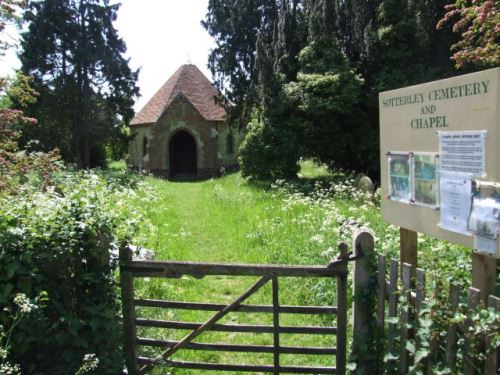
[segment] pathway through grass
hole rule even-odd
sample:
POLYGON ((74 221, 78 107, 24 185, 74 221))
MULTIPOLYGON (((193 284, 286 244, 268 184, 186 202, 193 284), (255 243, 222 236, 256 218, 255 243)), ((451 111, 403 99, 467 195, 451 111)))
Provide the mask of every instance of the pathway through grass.
MULTIPOLYGON (((309 253, 311 245, 309 239, 315 226, 302 224, 294 219, 306 213, 305 209, 298 206, 287 210, 283 210, 283 201, 269 192, 246 184, 237 173, 220 179, 197 182, 171 182, 149 178, 148 183, 156 189, 156 198, 147 202, 142 201, 135 203, 153 225, 144 232, 143 245, 155 251, 156 259, 207 262, 268 263, 310 263, 325 264, 325 257, 311 257, 309 253)), ((245 291, 257 279, 244 277, 210 277, 200 280, 189 277, 184 277, 178 280, 145 279, 137 282, 137 295, 141 297, 196 302, 229 303, 245 291)), ((331 280, 309 280, 285 279, 280 285, 280 303, 302 305, 309 303, 328 302, 334 305, 335 283, 331 280)), ((272 354, 246 354, 184 350, 175 355, 175 359, 227 363, 272 364, 272 354)), ((239 343, 272 345, 272 334, 224 333, 213 332, 201 335, 196 341, 201 342, 239 343)), ((139 311, 142 316, 173 321, 205 322, 213 313, 145 308, 139 311)), ((335 340, 330 336, 294 335, 284 334, 281 338, 281 345, 308 346, 333 346, 335 340)), ((334 316, 315 317, 299 315, 281 314, 282 325, 334 325, 334 316)), ((230 313, 221 323, 257 324, 272 324, 272 314, 230 313)), ((330 366, 334 364, 333 356, 300 356, 282 355, 282 365, 323 365, 330 366)), ((190 331, 139 329, 138 336, 178 340, 190 331)), ((271 304, 270 284, 249 299, 246 303, 271 304)), ((195 374, 201 371, 171 370, 174 374, 195 374)), ((145 348, 141 348, 143 354, 154 354, 145 348)), ((165 368, 155 373, 165 373, 165 368)))

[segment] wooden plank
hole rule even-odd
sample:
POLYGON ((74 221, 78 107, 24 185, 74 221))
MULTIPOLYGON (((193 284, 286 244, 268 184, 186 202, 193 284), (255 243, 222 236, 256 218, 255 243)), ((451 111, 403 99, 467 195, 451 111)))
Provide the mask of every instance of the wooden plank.
MULTIPOLYGON (((136 326, 188 330, 194 330, 203 325, 203 323, 195 322, 183 322, 136 318, 135 322, 136 326)), ((230 332, 270 333, 273 333, 273 326, 269 325, 250 325, 228 324, 213 324, 207 331, 230 332)), ((329 326, 322 327, 314 326, 280 326, 279 331, 280 333, 289 334, 316 334, 335 335, 337 332, 337 328, 329 326)))
POLYGON ((273 313, 273 345, 274 349, 273 358, 274 374, 279 375, 280 371, 280 341, 279 330, 280 326, 279 315, 279 291, 278 278, 273 276, 272 281, 272 291, 273 313))
MULTIPOLYGON (((397 317, 398 291, 398 273, 399 263, 392 258, 390 268, 389 295, 388 315, 390 318, 397 317)), ((397 324, 393 323, 388 323, 388 343, 387 347, 389 353, 394 353, 396 346, 395 335, 396 337, 397 324)))
MULTIPOLYGON (((415 289, 416 287, 415 296, 415 300, 414 304, 415 308, 415 314, 414 318, 415 324, 415 329, 417 330, 420 328, 418 319, 425 299, 425 273, 422 269, 417 269, 416 272, 415 289)), ((421 347, 421 340, 419 336, 414 334, 415 340, 415 345, 417 349, 421 347)))
MULTIPOLYGON (((166 366, 178 368, 194 369, 199 370, 205 370, 250 372, 273 373, 274 369, 273 365, 244 365, 222 364, 200 362, 174 361, 166 360, 161 363, 166 366)), ((283 373, 316 374, 337 374, 336 367, 322 367, 300 366, 282 366, 280 372, 283 373)), ((140 364, 146 364, 144 365, 155 363, 155 358, 140 357, 139 360, 140 364)))
POLYGON ((403 287, 402 294, 405 301, 405 305, 401 312, 400 320, 401 326, 400 351, 400 365, 399 370, 400 374, 407 374, 409 370, 410 360, 410 354, 406 348, 409 336, 409 331, 407 327, 409 321, 411 305, 410 304, 410 296, 409 298, 411 284, 412 266, 411 264, 405 263, 402 268, 402 279, 403 287))
POLYGON ((412 270, 412 277, 416 276, 415 275, 415 271, 417 267, 417 257, 418 241, 417 232, 407 229, 400 227, 400 264, 402 268, 405 263, 412 265, 414 267, 412 270))
MULTIPOLYGON (((274 353, 274 345, 247 345, 225 344, 200 343, 196 342, 190 342, 182 349, 193 350, 213 351, 232 352, 266 353, 274 353)), ((326 347, 306 347, 284 346, 280 346, 280 353, 285 354, 321 355, 334 355, 336 352, 336 348, 326 347)), ((153 339, 139 337, 136 341, 138 345, 145 346, 162 347, 167 348, 176 345, 179 341, 173 341, 153 339)))
MULTIPOLYGON (((135 306, 151 307, 171 309, 196 310, 203 311, 220 311, 227 305, 223 304, 202 303, 194 302, 187 302, 169 301, 150 299, 134 299, 135 306)), ((337 310, 337 307, 321 306, 299 306, 279 305, 279 313, 300 314, 336 314, 337 310)), ((273 305, 247 305, 243 304, 235 308, 234 312, 268 313, 273 313, 273 305)))
POLYGON ((133 261, 129 265, 125 266, 124 270, 132 272, 135 277, 156 277, 179 278, 185 275, 200 278, 211 275, 253 276, 284 277, 334 277, 343 274, 347 274, 346 261, 342 261, 330 263, 328 267, 324 266, 304 266, 257 264, 226 264, 183 262, 143 261, 133 261))
POLYGON ((472 286, 480 291, 480 298, 486 306, 488 295, 495 295, 496 279, 496 260, 495 258, 476 253, 472 253, 472 286))
MULTIPOLYGON (((499 363, 498 362, 500 355, 500 348, 496 348, 490 349, 491 346, 492 336, 488 336, 485 340, 485 345, 488 350, 484 366, 484 375, 494 374, 498 372, 498 367, 499 363)), ((487 307, 492 308, 498 312, 500 311, 500 298, 492 295, 488 296, 488 302, 487 307)))
MULTIPOLYGON (((156 358, 158 360, 164 360, 179 350, 186 344, 193 340, 205 331, 209 329, 219 320, 230 312, 258 290, 269 281, 269 277, 266 276, 261 278, 234 301, 223 309, 214 315, 206 322, 187 335, 177 344, 167 350, 156 358)), ((152 367, 150 364, 140 369, 140 374, 146 374, 152 367)))
MULTIPOLYGON (((348 286, 347 279, 347 269, 346 264, 343 264, 344 270, 337 278, 337 305, 338 309, 337 314, 337 344, 336 363, 337 373, 343 375, 345 374, 347 355, 347 348, 346 350, 347 342, 347 290, 348 286)), ((340 258, 344 258, 348 256, 347 247, 344 243, 339 244, 340 258)))
MULTIPOLYGON (((477 364, 475 360, 472 352, 474 344, 470 339, 466 339, 465 344, 465 350, 463 358, 464 375, 474 375, 477 364)), ((468 295, 468 309, 470 314, 476 309, 480 302, 481 296, 481 291, 478 289, 470 287, 468 295)), ((466 320, 465 325, 466 332, 468 328, 473 323, 469 320, 466 320)))
POLYGON ((135 320, 134 293, 134 280, 131 273, 123 269, 123 267, 133 260, 131 251, 128 247, 124 247, 119 250, 120 268, 120 279, 123 321, 124 341, 125 360, 129 375, 136 375, 139 370, 139 365, 137 361, 136 335, 135 320))
POLYGON ((385 303, 386 295, 388 292, 388 288, 386 288, 386 259, 384 255, 379 255, 378 260, 377 281, 378 285, 377 296, 377 327, 379 335, 380 335, 377 341, 376 349, 378 357, 378 363, 383 363, 384 350, 385 334, 385 303))
MULTIPOLYGON (((429 346, 429 354, 425 360, 424 365, 424 372, 422 373, 429 375, 433 375, 434 371, 433 367, 437 357, 437 353, 439 348, 439 336, 435 334, 431 336, 429 346)), ((443 292, 442 283, 437 283, 432 293, 434 299, 443 292)))
MULTIPOLYGON (((457 343, 457 323, 451 323, 448 328, 447 332, 446 353, 446 361, 448 366, 452 371, 453 374, 456 370, 456 365, 457 343)), ((450 312, 454 314, 458 307, 460 294, 460 287, 456 284, 450 284, 450 287, 448 300, 450 312)))
POLYGON ((495 296, 493 295, 489 295, 487 305, 492 308, 498 311, 500 310, 500 297, 495 296))
POLYGON ((385 276, 386 274, 386 259, 383 255, 379 255, 378 260, 377 282, 378 282, 377 307, 377 327, 379 328, 380 332, 384 332, 385 324, 385 306, 386 284, 385 276))
POLYGON ((425 273, 422 269, 417 269, 416 271, 415 300, 415 307, 417 312, 419 312, 425 299, 425 273))

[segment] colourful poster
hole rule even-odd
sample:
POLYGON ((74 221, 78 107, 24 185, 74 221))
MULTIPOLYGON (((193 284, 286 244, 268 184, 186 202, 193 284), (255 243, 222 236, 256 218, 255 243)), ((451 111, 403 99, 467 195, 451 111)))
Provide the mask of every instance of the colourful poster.
POLYGON ((398 201, 406 203, 411 203, 411 196, 410 173, 411 168, 410 159, 410 153, 401 153, 391 152, 388 159, 389 169, 389 190, 390 194, 389 198, 392 200, 398 201))
POLYGON ((412 160, 413 160, 413 199, 415 204, 428 207, 435 208, 439 205, 439 187, 438 182, 437 159, 436 154, 432 153, 414 153, 412 160))

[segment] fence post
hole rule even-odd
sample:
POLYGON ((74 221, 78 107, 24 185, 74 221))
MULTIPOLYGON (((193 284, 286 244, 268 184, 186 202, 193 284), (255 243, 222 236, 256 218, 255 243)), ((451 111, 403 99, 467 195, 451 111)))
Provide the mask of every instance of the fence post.
POLYGON ((125 360, 129 375, 136 375, 139 370, 137 359, 136 340, 135 314, 134 299, 133 277, 131 272, 124 270, 124 266, 128 265, 132 260, 132 251, 128 245, 121 248, 119 253, 120 267, 120 277, 122 304, 122 309, 124 329, 124 342, 125 360))
POLYGON ((377 368, 379 362, 377 350, 377 323, 376 319, 377 307, 377 263, 374 248, 374 236, 365 228, 359 228, 353 235, 353 249, 356 255, 364 255, 354 263, 353 301, 353 357, 357 364, 357 369, 365 369, 369 372, 378 373, 377 368), (372 353, 375 355, 368 355, 372 353))
MULTIPOLYGON (((346 373, 346 359, 347 333, 346 335, 347 327, 347 274, 348 270, 346 264, 344 264, 341 274, 337 278, 337 331, 336 354, 336 374, 343 375, 346 373)), ((340 259, 344 259, 348 257, 347 245, 341 242, 338 246, 340 253, 338 257, 340 259)))

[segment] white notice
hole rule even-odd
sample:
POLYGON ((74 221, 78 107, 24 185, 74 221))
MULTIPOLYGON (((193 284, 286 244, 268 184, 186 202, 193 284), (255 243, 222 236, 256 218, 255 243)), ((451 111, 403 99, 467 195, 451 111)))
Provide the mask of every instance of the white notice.
POLYGON ((492 239, 488 237, 484 237, 479 235, 475 235, 474 238, 474 247, 477 252, 485 254, 491 256, 495 256, 497 249, 497 241, 496 239, 492 239))
POLYGON ((476 177, 484 177, 485 173, 485 147, 486 129, 479 131, 455 131, 439 132, 439 147, 440 171, 445 171, 463 173, 469 173, 476 177))
POLYGON ((471 188, 472 182, 470 175, 445 172, 441 172, 440 179, 440 221, 439 226, 444 229, 454 232, 469 235, 468 222, 471 206, 471 198, 472 192, 471 188))

